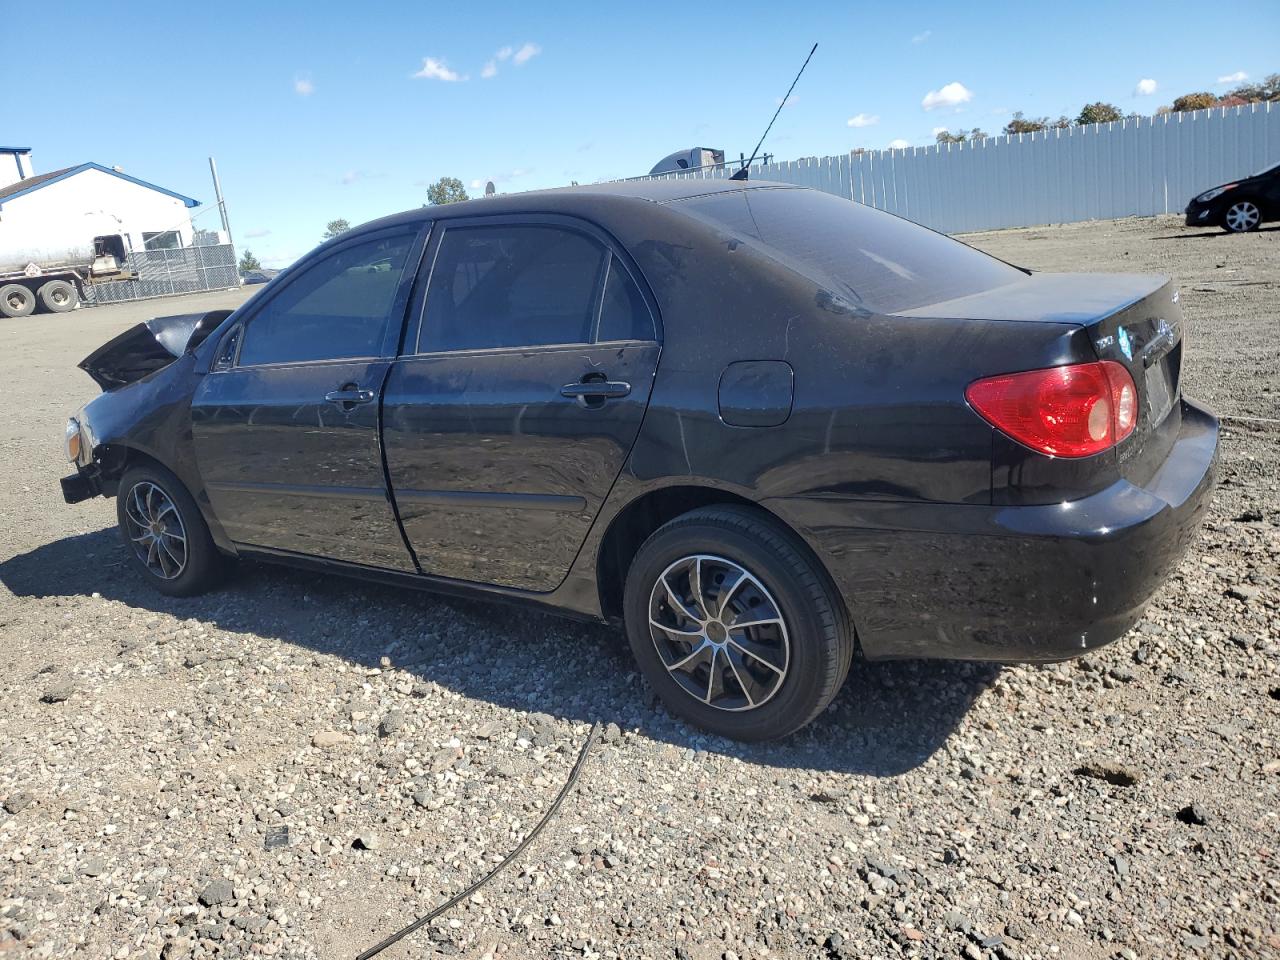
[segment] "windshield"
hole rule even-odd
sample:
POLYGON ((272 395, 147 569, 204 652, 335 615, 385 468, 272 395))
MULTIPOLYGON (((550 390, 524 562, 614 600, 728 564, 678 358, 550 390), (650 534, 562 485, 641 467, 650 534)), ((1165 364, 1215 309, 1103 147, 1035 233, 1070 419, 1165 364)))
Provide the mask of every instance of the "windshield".
POLYGON ((971 247, 909 221, 839 197, 813 190, 764 187, 705 196, 674 202, 672 206, 723 229, 748 242, 757 241, 771 256, 853 302, 858 307, 880 313, 894 313, 979 292, 1023 279, 1027 274, 971 247))

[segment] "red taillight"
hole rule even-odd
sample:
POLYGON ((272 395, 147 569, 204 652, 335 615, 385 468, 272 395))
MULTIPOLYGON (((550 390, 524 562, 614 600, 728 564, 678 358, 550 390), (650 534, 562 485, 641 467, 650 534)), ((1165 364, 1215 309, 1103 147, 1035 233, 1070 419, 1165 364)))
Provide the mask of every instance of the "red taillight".
POLYGON ((998 429, 1036 451, 1057 457, 1085 457, 1104 451, 1131 434, 1137 422, 1137 392, 1132 377, 1122 364, 1114 361, 1101 361, 1002 375, 975 381, 966 389, 966 399, 976 411, 998 429))

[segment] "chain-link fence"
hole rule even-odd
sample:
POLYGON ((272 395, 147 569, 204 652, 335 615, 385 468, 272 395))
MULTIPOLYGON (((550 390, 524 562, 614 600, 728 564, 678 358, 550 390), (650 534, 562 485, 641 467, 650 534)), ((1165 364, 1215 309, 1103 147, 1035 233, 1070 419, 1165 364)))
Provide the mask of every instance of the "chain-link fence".
POLYGON ((232 244, 219 244, 169 249, 133 251, 126 259, 125 268, 137 275, 135 279, 86 285, 86 301, 93 303, 108 303, 237 287, 240 282, 235 251, 232 244))

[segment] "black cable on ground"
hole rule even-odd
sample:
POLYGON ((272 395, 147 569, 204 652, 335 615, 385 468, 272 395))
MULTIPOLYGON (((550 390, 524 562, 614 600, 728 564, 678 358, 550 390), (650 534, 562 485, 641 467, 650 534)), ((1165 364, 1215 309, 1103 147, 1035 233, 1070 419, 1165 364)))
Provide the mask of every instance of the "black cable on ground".
POLYGON ((416 920, 376 945, 359 954, 356 960, 368 960, 417 930, 467 898, 486 884, 511 863, 519 858, 557 812, 565 799, 577 782, 600 732, 600 724, 598 720, 593 727, 566 782, 555 800, 542 818, 517 847, 486 875, 442 905, 416 920))

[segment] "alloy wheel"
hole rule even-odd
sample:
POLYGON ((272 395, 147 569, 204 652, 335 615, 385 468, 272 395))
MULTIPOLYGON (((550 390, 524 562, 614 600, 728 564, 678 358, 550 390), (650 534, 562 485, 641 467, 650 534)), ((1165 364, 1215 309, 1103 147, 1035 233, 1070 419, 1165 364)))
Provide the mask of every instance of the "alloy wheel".
POLYGON ((177 508, 167 493, 157 485, 148 481, 141 481, 133 486, 125 497, 124 508, 128 537, 138 558, 152 574, 163 580, 173 580, 182 574, 187 564, 187 545, 186 532, 177 508))
POLYGON ((790 660, 790 639, 781 608, 761 581, 742 566, 722 557, 698 553, 673 562, 655 581, 649 600, 649 625, 654 646, 669 675, 689 695, 710 706, 727 711, 744 711, 758 708, 771 699, 784 683, 790 660))
POLYGON ((1261 217, 1259 208, 1253 203, 1249 201, 1241 201, 1234 204, 1226 210, 1225 219, 1228 229, 1234 232, 1245 232, 1251 230, 1258 225, 1261 217))

